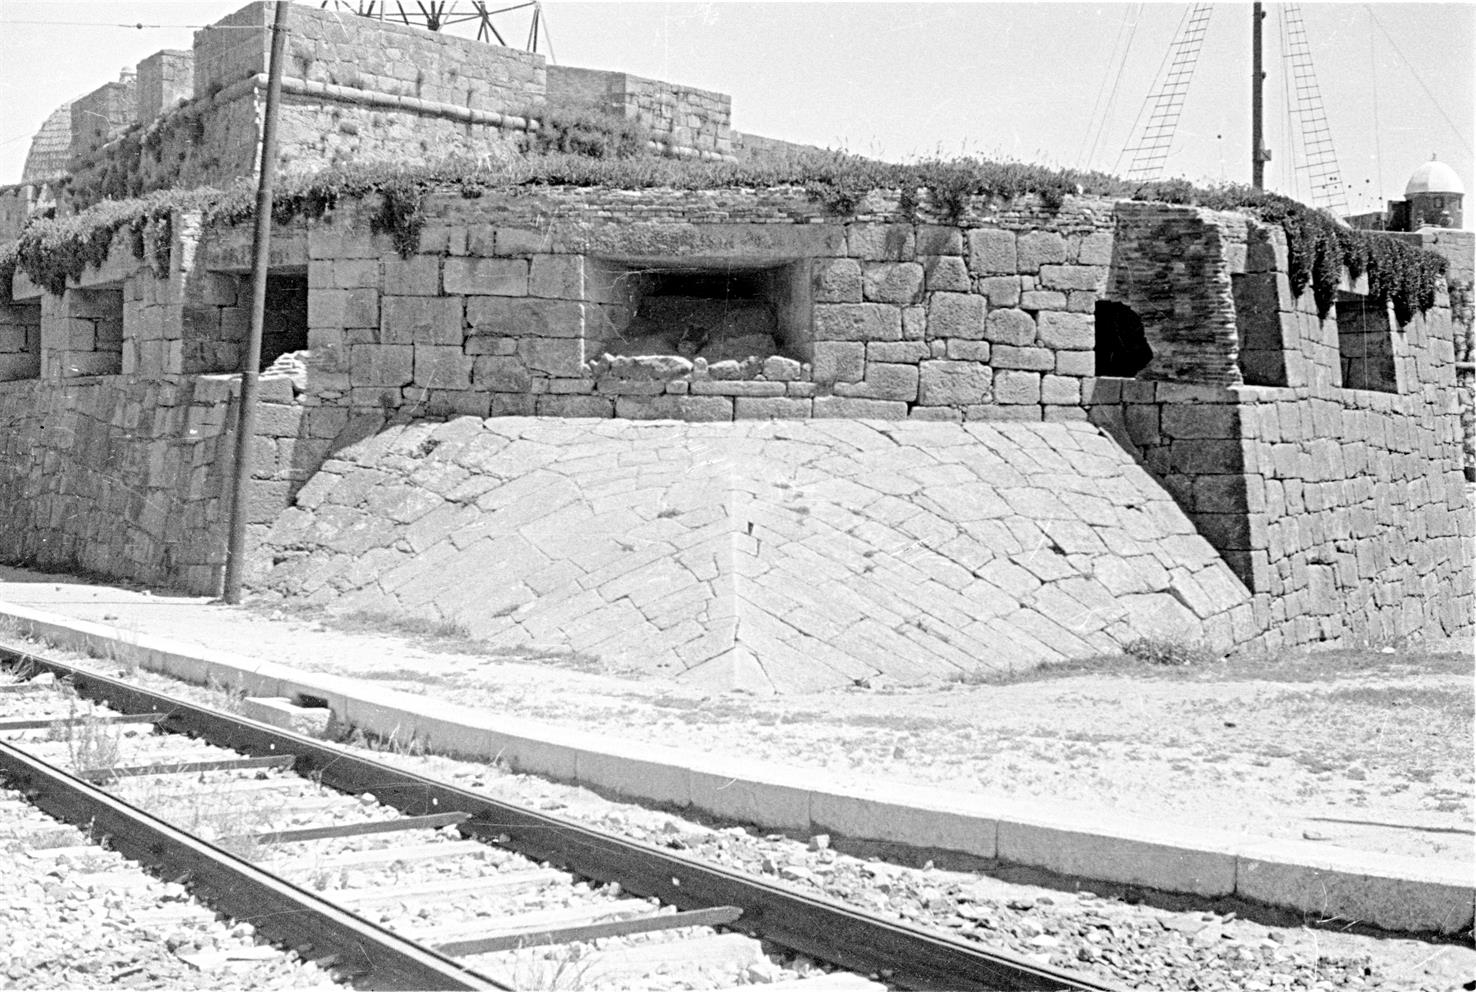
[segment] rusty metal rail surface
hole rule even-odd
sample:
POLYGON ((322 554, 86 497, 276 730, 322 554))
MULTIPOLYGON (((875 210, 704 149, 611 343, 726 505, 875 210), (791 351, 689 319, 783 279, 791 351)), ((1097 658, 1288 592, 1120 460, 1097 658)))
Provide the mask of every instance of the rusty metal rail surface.
MULTIPOLYGON (((726 927, 861 974, 879 974, 888 985, 912 989, 983 990, 1108 990, 1115 987, 1096 979, 911 926, 697 859, 502 801, 375 761, 347 748, 173 698, 43 656, 0 646, 0 664, 25 664, 67 680, 79 694, 129 714, 157 714, 160 726, 256 757, 293 755, 295 771, 350 794, 368 793, 409 817, 460 811, 469 815, 456 826, 461 832, 599 882, 616 883, 632 895, 657 898, 696 919, 727 906, 741 911, 726 927)), ((121 852, 156 865, 176 851, 200 860, 212 852, 226 861, 210 861, 210 872, 225 872, 224 863, 254 880, 239 891, 241 919, 267 918, 274 912, 305 913, 309 906, 340 918, 352 933, 372 933, 388 938, 382 949, 355 956, 371 969, 362 986, 380 988, 490 988, 497 984, 302 890, 289 910, 271 908, 294 886, 144 815, 142 832, 134 835, 120 803, 74 777, 64 776, 74 798, 52 799, 50 804, 72 817, 94 818, 83 804, 112 804, 104 824, 121 852)), ((0 757, 12 774, 39 783, 41 772, 6 745, 0 757)), ((313 933, 314 946, 329 946, 333 937, 313 933)), ((302 943, 300 919, 286 943, 302 943)), ((44 788, 61 790, 63 783, 51 779, 44 788)))

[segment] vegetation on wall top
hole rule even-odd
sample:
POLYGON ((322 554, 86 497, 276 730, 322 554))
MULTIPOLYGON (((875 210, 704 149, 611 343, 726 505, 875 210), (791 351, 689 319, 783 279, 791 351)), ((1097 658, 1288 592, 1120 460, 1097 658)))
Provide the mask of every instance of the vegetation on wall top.
POLYGON ((593 103, 574 101, 552 101, 530 107, 519 115, 537 121, 540 126, 536 131, 528 132, 522 140, 522 151, 532 155, 567 154, 596 159, 629 159, 647 154, 652 132, 644 123, 613 113, 593 103))
MULTIPOLYGON (((698 190, 798 187, 839 215, 853 213, 871 191, 899 191, 903 210, 915 213, 923 204, 952 223, 961 220, 975 198, 1009 201, 1033 194, 1045 209, 1059 209, 1070 195, 1091 195, 1242 211, 1285 230, 1289 252, 1289 278, 1297 295, 1310 285, 1323 315, 1329 311, 1345 268, 1353 278, 1367 274, 1370 298, 1391 302, 1401 324, 1434 305, 1438 281, 1448 267, 1444 257, 1381 234, 1345 228, 1329 215, 1277 194, 1242 186, 1197 187, 1181 179, 1139 185, 1100 173, 962 158, 893 165, 839 152, 817 152, 773 162, 707 162, 620 154, 618 144, 606 144, 607 158, 561 151, 524 157, 492 168, 457 160, 426 166, 353 165, 280 180, 273 211, 276 221, 320 217, 340 202, 380 194, 380 207, 372 222, 375 232, 388 234, 401 254, 414 253, 424 221, 421 203, 428 190, 451 189, 473 198, 493 190, 527 186, 555 186, 698 190)), ((138 257, 144 257, 144 235, 151 231, 157 258, 167 259, 169 211, 179 209, 204 211, 208 222, 240 223, 255 212, 251 183, 242 181, 225 190, 162 191, 132 200, 107 200, 71 218, 33 221, 9 253, 0 248, 0 280, 8 288, 5 266, 23 271, 49 291, 57 292, 87 267, 104 260, 115 233, 128 230, 138 257)), ((551 130, 548 147, 579 147, 573 125, 560 138, 551 130)))
POLYGON ((17 241, 0 247, 0 303, 9 302, 12 278, 19 270, 49 293, 60 296, 69 281, 79 279, 89 267, 98 268, 106 262, 116 237, 124 234, 135 258, 149 260, 157 274, 168 272, 174 211, 201 210, 218 199, 221 192, 212 188, 184 191, 160 191, 129 200, 106 200, 78 214, 67 217, 35 220, 28 224, 17 241))

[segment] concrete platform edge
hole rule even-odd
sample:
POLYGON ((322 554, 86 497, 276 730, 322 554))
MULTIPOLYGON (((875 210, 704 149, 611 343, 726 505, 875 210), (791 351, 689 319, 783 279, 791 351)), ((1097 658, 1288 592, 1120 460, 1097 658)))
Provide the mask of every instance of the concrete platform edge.
POLYGON ((1004 808, 985 799, 920 787, 837 788, 821 772, 744 760, 699 756, 467 708, 323 674, 127 631, 0 601, 0 619, 9 619, 20 633, 66 649, 114 660, 202 685, 218 685, 264 697, 312 696, 327 703, 335 719, 379 736, 420 741, 428 751, 506 763, 509 767, 628 798, 749 822, 766 829, 833 833, 850 839, 950 851, 1106 882, 1210 897, 1230 895, 1300 913, 1368 923, 1392 931, 1455 934, 1471 928, 1476 911, 1476 887, 1466 867, 1457 862, 1391 857, 1347 849, 1182 829, 1143 819, 1094 815, 1088 820, 1023 803, 1004 808))

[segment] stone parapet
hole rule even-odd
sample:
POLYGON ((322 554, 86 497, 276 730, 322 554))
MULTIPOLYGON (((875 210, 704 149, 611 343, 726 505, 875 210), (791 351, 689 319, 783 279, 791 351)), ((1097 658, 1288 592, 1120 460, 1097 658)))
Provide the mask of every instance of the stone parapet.
MULTIPOLYGON (((349 11, 317 9, 296 3, 291 11, 288 56, 292 75, 307 81, 399 95, 406 99, 511 113, 545 93, 545 59, 540 55, 437 32, 357 16, 349 11)), ((221 89, 267 71, 272 4, 258 1, 196 33, 194 47, 196 68, 194 90, 197 97, 208 96, 221 89)))
POLYGON ((109 141, 116 133, 137 120, 136 77, 132 70, 127 70, 120 81, 106 84, 72 102, 70 108, 71 122, 69 161, 75 163, 109 141))
POLYGON ((146 124, 178 104, 192 99, 194 92, 193 78, 194 56, 192 51, 165 50, 156 53, 138 63, 137 73, 135 121, 146 124))
POLYGON ((672 83, 634 76, 627 73, 550 65, 547 78, 549 102, 586 104, 644 124, 649 129, 656 144, 670 154, 722 157, 731 157, 734 151, 731 127, 731 96, 672 83))

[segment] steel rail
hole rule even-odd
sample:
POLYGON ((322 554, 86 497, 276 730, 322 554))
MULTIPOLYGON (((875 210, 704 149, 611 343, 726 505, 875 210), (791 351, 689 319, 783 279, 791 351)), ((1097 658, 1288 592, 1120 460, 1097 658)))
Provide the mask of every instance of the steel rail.
POLYGON ((187 872, 192 885, 213 907, 235 919, 249 922, 259 931, 291 948, 309 943, 316 956, 337 955, 345 968, 357 973, 356 987, 375 989, 506 989, 440 954, 398 936, 311 893, 184 832, 6 742, 0 741, 0 768, 13 786, 28 792, 34 804, 57 818, 76 825, 90 825, 93 834, 108 838, 112 848, 127 857, 164 870, 171 878, 187 872))
POLYGON ((458 829, 603 883, 616 882, 633 895, 657 898, 683 912, 732 905, 743 912, 732 928, 855 972, 880 975, 889 985, 918 990, 1031 990, 1054 989, 1107 992, 1118 987, 1007 952, 920 929, 739 872, 482 795, 363 757, 346 747, 302 736, 245 718, 185 702, 43 656, 0 646, 0 661, 9 658, 68 678, 77 692, 129 713, 165 713, 164 725, 249 754, 294 754, 297 772, 319 778, 324 785, 354 794, 371 793, 380 801, 412 816, 457 810, 472 814, 458 829))

